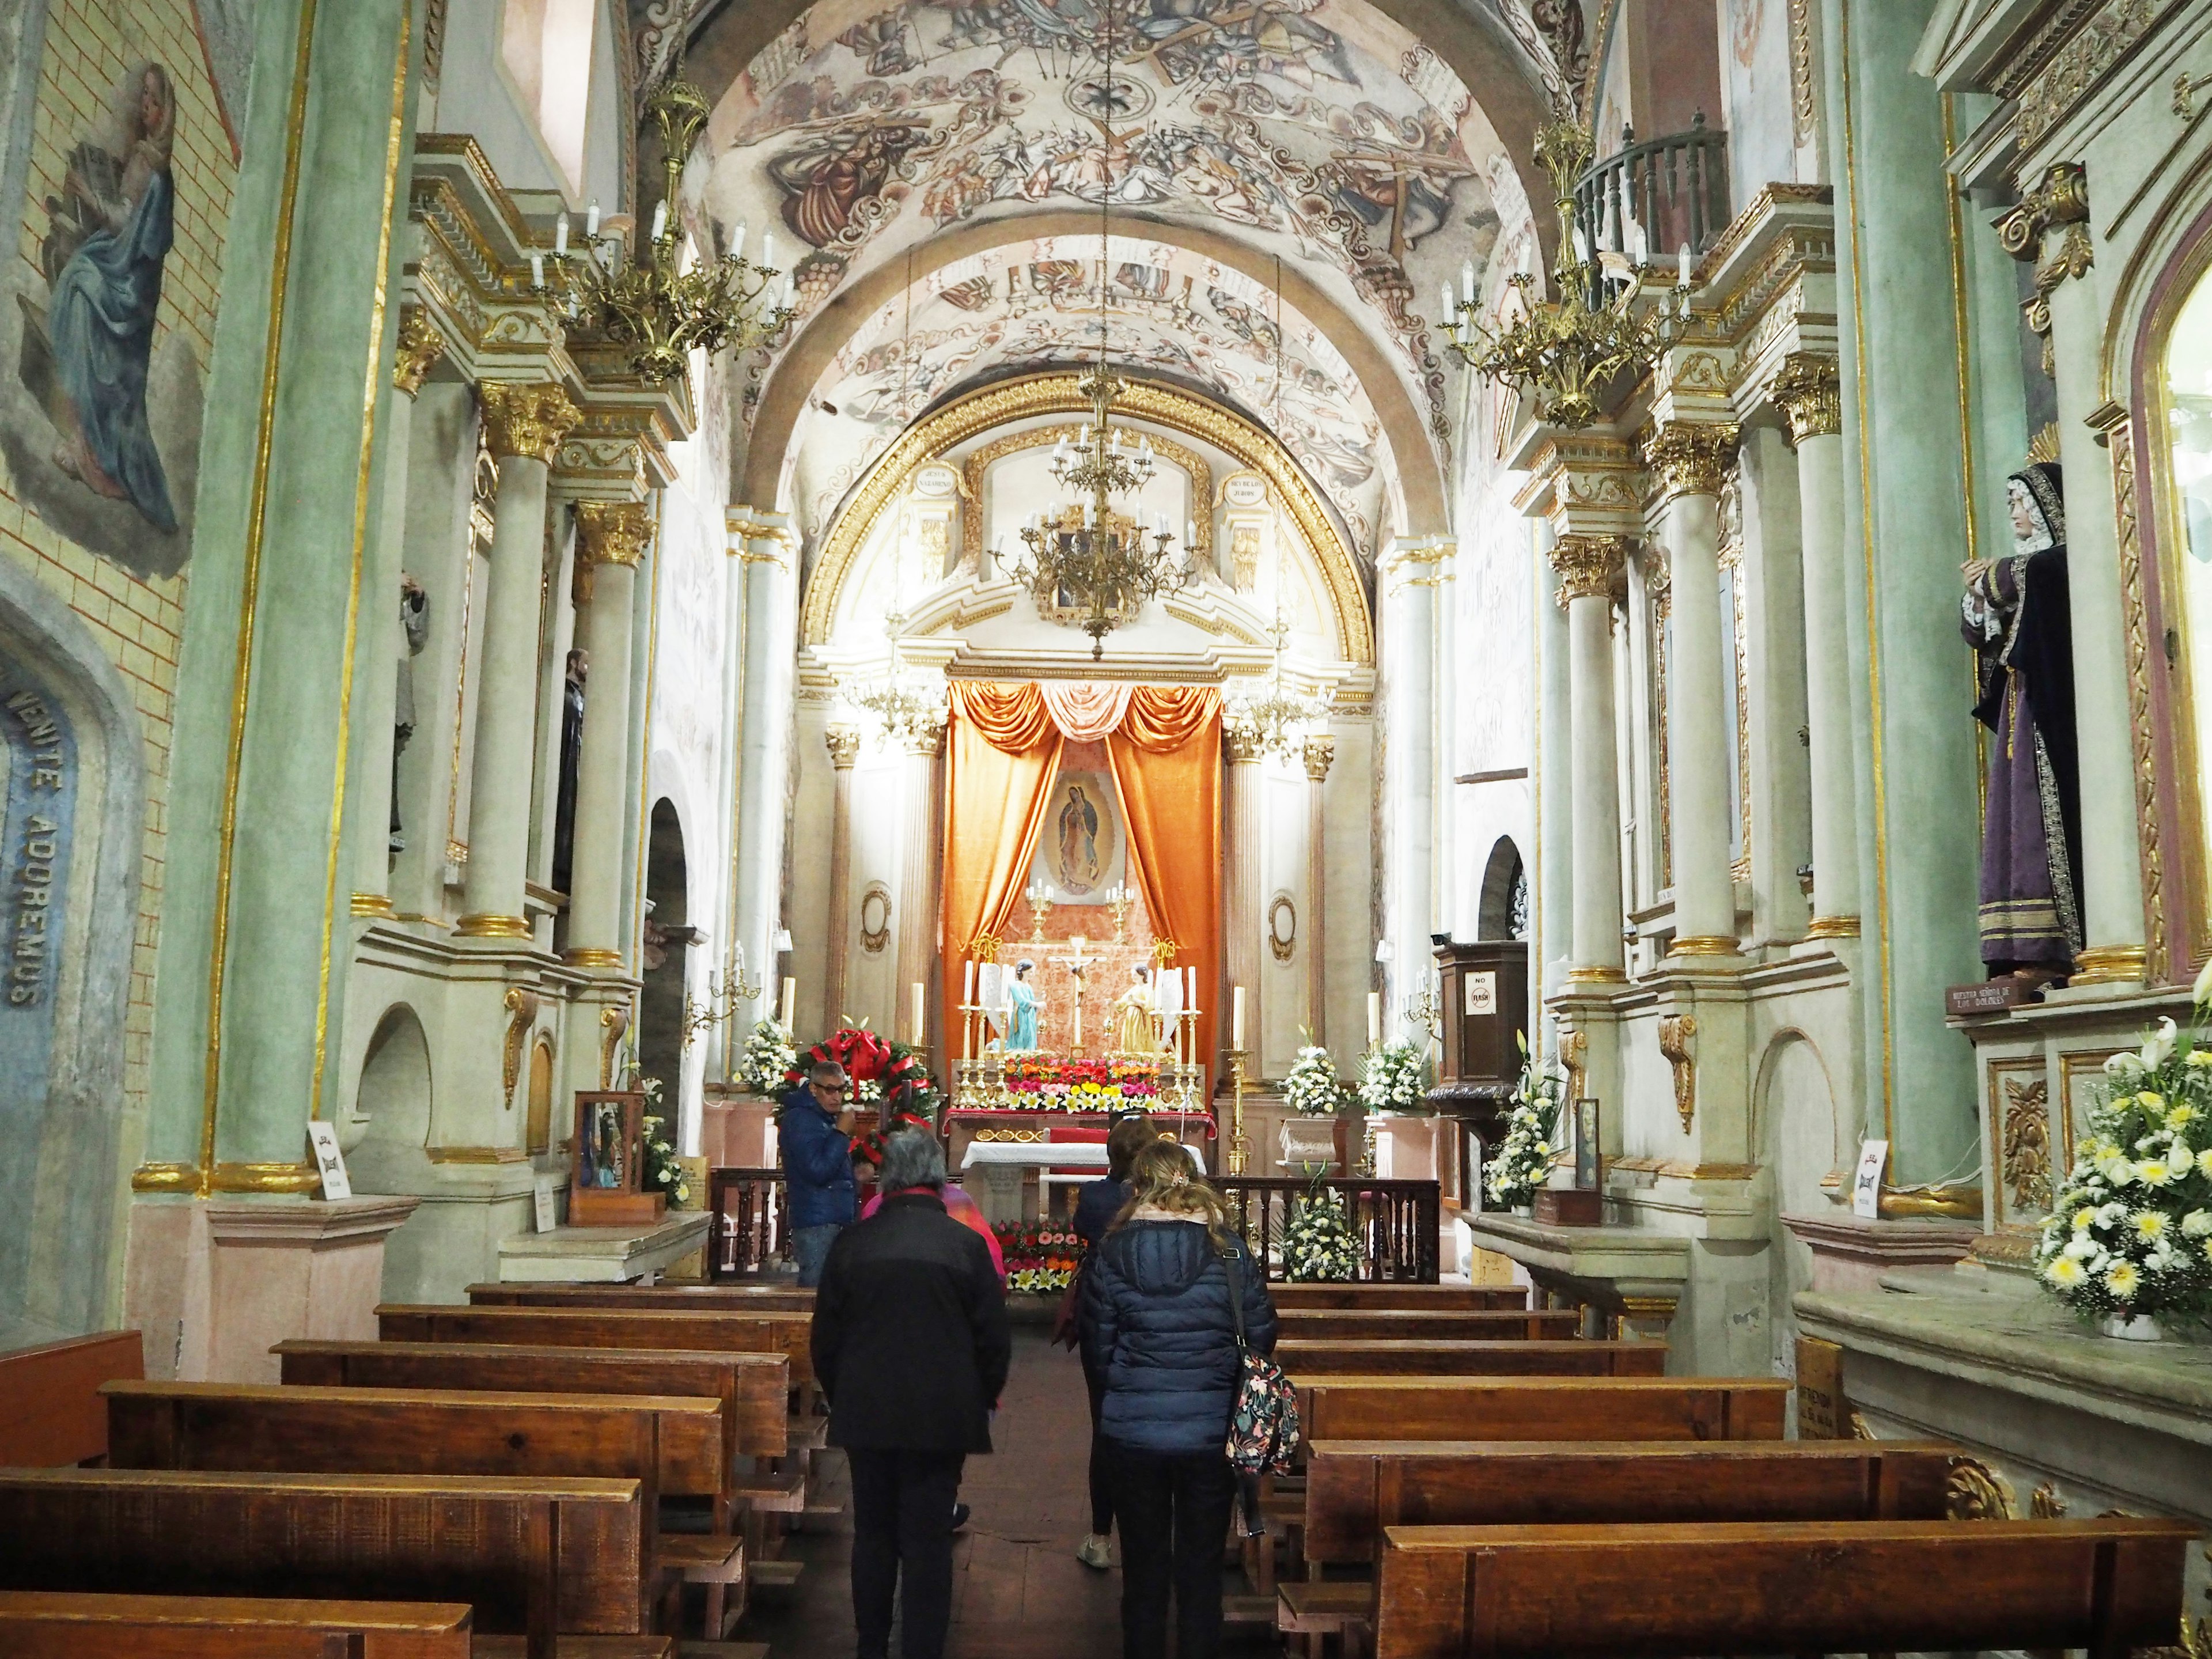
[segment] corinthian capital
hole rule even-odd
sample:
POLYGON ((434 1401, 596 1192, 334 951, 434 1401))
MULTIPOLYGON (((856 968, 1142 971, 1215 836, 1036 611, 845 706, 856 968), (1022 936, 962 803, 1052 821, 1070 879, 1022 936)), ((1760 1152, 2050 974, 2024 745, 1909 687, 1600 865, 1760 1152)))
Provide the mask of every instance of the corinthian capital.
POLYGON ((446 349, 443 337, 419 305, 403 307, 397 338, 393 377, 395 387, 410 398, 417 394, 429 373, 446 349))
POLYGON ((549 383, 484 382, 477 387, 488 444, 496 457, 527 457, 550 465, 561 439, 580 419, 580 413, 559 385, 549 383))
POLYGON ((1841 409, 1838 367, 1834 358, 1814 354, 1793 353, 1785 359, 1769 394, 1789 422, 1793 445, 1818 435, 1834 435, 1841 433, 1841 409))
POLYGON ((576 505, 580 562, 594 565, 609 564, 635 568, 653 536, 653 527, 649 507, 644 502, 583 501, 576 505))
POLYGON ((1656 497, 1662 501, 1684 494, 1720 495, 1725 465, 1737 441, 1737 428, 1732 423, 1693 423, 1674 420, 1652 429, 1643 443, 1644 459, 1657 484, 1656 497))
POLYGON ((2089 215, 2085 170, 2079 163, 2058 163, 2049 168, 2043 183, 1995 222, 2001 245, 2014 258, 2026 264, 2041 258, 2044 233, 2052 228, 2087 223, 2089 215))
POLYGON ((1609 599, 1614 580, 1626 565, 1627 538, 1619 536, 1571 535, 1558 538, 1550 553, 1551 562, 1561 579, 1557 598, 1563 609, 1573 599, 1586 598, 1609 599))

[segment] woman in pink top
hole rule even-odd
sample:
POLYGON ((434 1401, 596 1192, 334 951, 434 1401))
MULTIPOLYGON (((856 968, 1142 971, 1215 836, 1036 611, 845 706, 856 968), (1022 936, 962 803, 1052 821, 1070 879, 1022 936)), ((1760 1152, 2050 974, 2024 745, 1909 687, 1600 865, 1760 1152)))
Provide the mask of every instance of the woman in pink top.
MULTIPOLYGON (((939 1194, 934 1188, 929 1190, 942 1198, 949 1214, 980 1234, 988 1247, 994 1269, 1004 1282, 1006 1271, 1002 1249, 990 1224, 984 1218, 978 1205, 959 1187, 948 1184, 939 1194)), ((888 1194, 879 1190, 860 1210, 860 1218, 864 1219, 875 1212, 888 1194)))

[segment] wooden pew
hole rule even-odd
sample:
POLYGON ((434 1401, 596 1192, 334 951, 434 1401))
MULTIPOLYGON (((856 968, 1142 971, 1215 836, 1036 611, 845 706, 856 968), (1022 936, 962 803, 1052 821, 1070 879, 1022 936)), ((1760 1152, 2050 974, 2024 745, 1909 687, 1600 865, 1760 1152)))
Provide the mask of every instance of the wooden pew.
POLYGON ((1656 1340, 1529 1340, 1526 1341, 1335 1340, 1288 1340, 1279 1341, 1273 1357, 1292 1380, 1327 1375, 1393 1376, 1659 1376, 1664 1374, 1668 1345, 1656 1340))
POLYGON ((605 1659, 668 1659, 670 1639, 652 1635, 647 1585, 652 1545, 636 1480, 421 1476, 213 1474, 105 1469, 0 1470, 0 1589, 459 1601, 471 1605, 477 1632, 522 1634, 526 1659, 556 1659, 556 1632, 611 1638, 594 1646, 605 1659))
POLYGON ((1781 1440, 1785 1407, 1792 1384, 1781 1378, 1462 1378, 1329 1377, 1298 1388, 1302 1425, 1307 1440, 1449 1440, 1480 1437, 1516 1440, 1781 1440))
POLYGON ((659 1308, 707 1311, 811 1314, 815 1305, 815 1291, 794 1286, 758 1287, 728 1285, 568 1283, 483 1283, 468 1287, 469 1303, 481 1306, 659 1308))
POLYGON ((1692 1521, 1943 1519, 1956 1449, 1933 1443, 1863 1441, 1484 1442, 1323 1441, 1309 1443, 1304 1498, 1304 1556, 1313 1565, 1373 1564, 1385 1528, 1396 1526, 1673 1522, 1692 1521))
POLYGON ((1691 1656, 1984 1651, 2022 1649, 2086 1649, 2093 1659, 2124 1659, 2130 1649, 2171 1644, 2181 1622, 2185 1556, 2198 1530, 2189 1522, 2113 1517, 2092 1520, 1705 1522, 1630 1527, 1612 1525, 1392 1528, 1385 1533, 1376 1630, 1376 1659, 1505 1659, 1506 1656, 1619 1654, 1662 1659, 1691 1656))
POLYGON ((53 1467, 94 1462, 106 1455, 106 1412, 99 1395, 100 1385, 112 1379, 143 1376, 143 1348, 137 1331, 105 1332, 0 1354, 0 1467, 53 1467))
POLYGON ((1528 1286, 1360 1283, 1274 1283, 1269 1284, 1269 1292, 1278 1310, 1389 1310, 1453 1311, 1526 1309, 1528 1291, 1528 1286))
POLYGON ((13 1659, 471 1659, 471 1613, 465 1604, 70 1594, 0 1591, 0 1652, 13 1659))
POLYGON ((783 1353, 793 1386, 814 1382, 809 1344, 811 1316, 779 1313, 746 1315, 708 1311, 385 1304, 377 1310, 381 1340, 399 1341, 783 1353))
POLYGON ((1577 1337, 1583 1316, 1576 1310, 1538 1311, 1509 1310, 1461 1311, 1294 1309, 1278 1310, 1280 1340, 1571 1340, 1577 1337))

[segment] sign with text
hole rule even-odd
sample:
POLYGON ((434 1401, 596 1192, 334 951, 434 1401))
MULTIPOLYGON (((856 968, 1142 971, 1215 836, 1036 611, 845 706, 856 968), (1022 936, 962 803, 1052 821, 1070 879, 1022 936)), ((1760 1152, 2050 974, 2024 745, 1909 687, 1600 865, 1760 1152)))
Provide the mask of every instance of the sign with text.
POLYGON ((323 1198, 326 1200, 345 1200, 352 1196, 335 1123, 315 1119, 307 1124, 308 1138, 320 1181, 323 1198))
POLYGON ((1796 1345, 1797 1426, 1801 1440, 1850 1438, 1843 1384, 1843 1350, 1839 1345, 1824 1340, 1800 1336, 1796 1345))
POLYGON ((1887 1139, 1870 1140, 1863 1143, 1852 1186, 1852 1207, 1855 1214, 1868 1219, 1878 1218, 1880 1197, 1889 1143, 1887 1139))
POLYGON ((1468 1016, 1493 1016, 1498 1011, 1498 976, 1494 969, 1467 973, 1464 981, 1464 1013, 1468 1016))

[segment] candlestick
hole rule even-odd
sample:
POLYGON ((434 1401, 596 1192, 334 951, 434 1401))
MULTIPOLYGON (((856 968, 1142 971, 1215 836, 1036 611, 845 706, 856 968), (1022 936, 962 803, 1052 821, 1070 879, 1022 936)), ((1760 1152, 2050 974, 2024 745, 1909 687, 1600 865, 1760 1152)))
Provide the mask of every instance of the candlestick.
POLYGON ((1245 988, 1240 985, 1232 989, 1232 1020, 1231 1048, 1240 1052, 1244 1049, 1245 1020, 1245 988))
MULTIPOLYGON (((1227 1172, 1232 1176, 1242 1176, 1245 1171, 1250 1149, 1249 1140, 1244 1133, 1243 1100, 1245 1084, 1245 1054, 1240 1045, 1232 1048, 1228 1056, 1232 1091, 1232 1103, 1229 1139, 1226 1149, 1227 1172)), ((1242 989, 1238 987, 1237 996, 1240 1015, 1242 989)))

